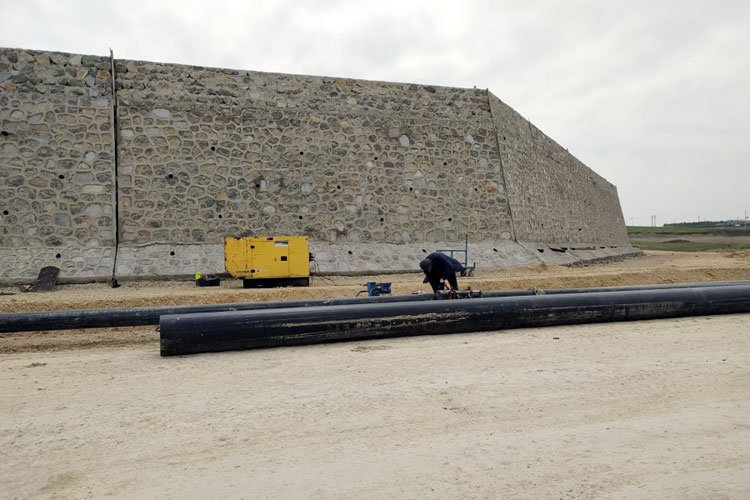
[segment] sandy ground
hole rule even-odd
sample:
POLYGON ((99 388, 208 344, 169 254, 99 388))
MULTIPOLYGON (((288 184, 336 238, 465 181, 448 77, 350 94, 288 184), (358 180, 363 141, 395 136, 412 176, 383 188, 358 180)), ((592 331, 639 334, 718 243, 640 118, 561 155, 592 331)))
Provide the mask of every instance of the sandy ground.
MULTIPOLYGON (((28 333, 0 336, 0 498, 139 497, 196 498, 655 498, 750 498, 750 314, 399 339, 164 358, 158 356, 158 333, 151 327, 28 333)), ((742 279, 750 279, 750 252, 687 254, 650 252, 640 259, 578 268, 540 267, 483 273, 460 283, 478 288, 537 288, 742 279)), ((243 290, 238 285, 209 291, 184 283, 130 283, 115 290, 99 285, 65 286, 52 293, 0 295, 0 311, 168 303, 217 302, 354 295, 365 277, 319 282, 309 289, 243 290)), ((423 288, 417 275, 384 276, 400 294, 423 288)))
MULTIPOLYGON (((47 497, 304 498, 750 498, 750 314, 711 317, 398 339, 169 358, 160 358, 155 340, 127 348, 103 345, 88 349, 6 354, 0 358, 0 475, 5 498, 47 497)), ((153 335, 149 330, 136 329, 137 335, 153 335)))

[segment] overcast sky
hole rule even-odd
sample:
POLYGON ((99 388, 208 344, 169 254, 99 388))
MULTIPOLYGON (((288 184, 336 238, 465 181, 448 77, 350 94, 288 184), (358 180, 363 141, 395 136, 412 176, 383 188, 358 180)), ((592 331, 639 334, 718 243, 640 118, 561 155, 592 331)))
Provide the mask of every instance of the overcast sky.
POLYGON ((650 215, 657 214, 657 225, 665 222, 743 217, 750 206, 750 1, 744 0, 582 0, 372 1, 314 0, 218 1, 0 0, 0 46, 106 55, 111 46, 116 57, 242 69, 487 88, 617 187, 627 224, 650 225, 650 215))

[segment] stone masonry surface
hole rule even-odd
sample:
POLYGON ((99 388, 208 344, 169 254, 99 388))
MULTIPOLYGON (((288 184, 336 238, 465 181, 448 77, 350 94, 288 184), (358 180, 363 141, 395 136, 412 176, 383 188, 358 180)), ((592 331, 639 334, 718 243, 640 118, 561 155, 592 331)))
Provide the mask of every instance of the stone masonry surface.
POLYGON ((508 185, 508 194, 517 240, 522 241, 568 245, 630 245, 616 189, 614 186, 591 170, 511 108, 490 93, 492 112, 497 128, 504 174, 508 185))
POLYGON ((0 278, 27 278, 35 276, 42 265, 60 266, 63 275, 89 278, 112 274, 115 240, 113 131, 110 62, 109 58, 32 51, 0 49, 0 278))
POLYGON ((556 244, 586 248, 623 246, 622 251, 609 248, 601 255, 630 252, 616 190, 486 90, 252 72, 123 60, 114 60, 118 134, 115 149, 111 64, 107 58, 0 48, 0 166, 2 226, 0 237, 0 278, 30 278, 43 264, 56 263, 67 277, 108 277, 112 271, 116 230, 119 241, 115 273, 119 276, 180 275, 223 271, 222 236, 307 234, 321 270, 345 272, 414 269, 421 255, 439 248, 459 248, 468 234, 473 254, 484 267, 535 263, 540 261, 533 245, 556 244), (115 198, 115 150, 117 158, 118 204, 115 198))
MULTIPOLYGON (((325 271, 369 269, 379 260, 384 262, 380 269, 403 269, 415 266, 400 255, 380 258, 377 246, 431 243, 430 248, 462 240, 467 233, 472 241, 511 240, 512 232, 496 137, 485 91, 354 80, 213 69, 118 60, 117 73, 119 124, 121 244, 139 247, 135 255, 158 262, 145 245, 163 245, 162 257, 178 257, 181 252, 168 244, 206 245, 206 254, 228 234, 301 234, 309 236, 314 247, 323 248, 318 260, 325 271), (331 245, 351 247, 341 257, 326 259, 331 245)), ((122 258, 120 272, 132 272, 132 267, 122 258)))
POLYGON ((467 231, 472 240, 511 238, 507 199, 501 177, 498 150, 485 94, 480 91, 243 72, 221 72, 195 68, 121 61, 118 65, 120 136, 122 239, 124 243, 170 242, 187 243, 218 243, 225 234, 302 234, 331 244, 347 242, 406 243, 416 241, 460 240, 467 231))

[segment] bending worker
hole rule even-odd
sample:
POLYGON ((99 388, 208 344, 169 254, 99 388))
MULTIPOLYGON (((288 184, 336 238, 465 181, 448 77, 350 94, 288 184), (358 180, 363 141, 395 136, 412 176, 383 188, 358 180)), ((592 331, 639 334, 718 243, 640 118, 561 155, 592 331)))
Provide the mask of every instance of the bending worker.
POLYGON ((433 252, 420 262, 420 267, 424 272, 426 276, 423 283, 430 283, 434 293, 442 289, 441 280, 446 279, 452 289, 457 290, 458 288, 456 273, 460 273, 464 271, 463 265, 455 259, 439 252, 433 252))

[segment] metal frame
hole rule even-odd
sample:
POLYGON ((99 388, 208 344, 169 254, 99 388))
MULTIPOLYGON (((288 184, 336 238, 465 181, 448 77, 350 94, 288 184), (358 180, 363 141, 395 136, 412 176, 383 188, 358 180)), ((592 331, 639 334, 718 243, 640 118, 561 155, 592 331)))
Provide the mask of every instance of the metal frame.
POLYGON ((436 251, 443 253, 449 253, 451 258, 454 258, 454 253, 464 253, 464 259, 462 264, 465 269, 461 276, 473 276, 474 272, 476 268, 476 262, 473 266, 469 267, 468 262, 468 234, 465 237, 465 249, 439 249, 436 251))

